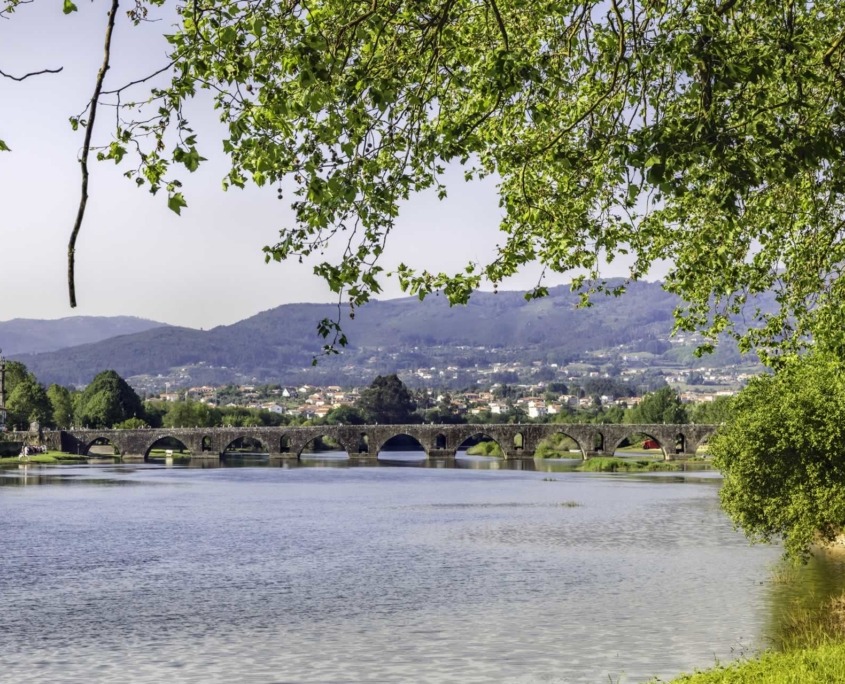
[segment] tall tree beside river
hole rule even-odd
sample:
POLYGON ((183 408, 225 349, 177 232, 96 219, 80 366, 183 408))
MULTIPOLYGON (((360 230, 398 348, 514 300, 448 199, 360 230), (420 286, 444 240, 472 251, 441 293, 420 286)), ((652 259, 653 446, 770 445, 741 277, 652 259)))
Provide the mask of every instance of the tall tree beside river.
POLYGON ((757 377, 732 401, 732 418, 711 440, 710 447, 716 464, 725 474, 721 497, 723 507, 735 523, 754 541, 769 541, 782 538, 787 553, 794 558, 805 557, 812 543, 818 540, 831 541, 845 529, 845 362, 830 355, 814 354, 805 358, 794 358, 775 374, 757 377))

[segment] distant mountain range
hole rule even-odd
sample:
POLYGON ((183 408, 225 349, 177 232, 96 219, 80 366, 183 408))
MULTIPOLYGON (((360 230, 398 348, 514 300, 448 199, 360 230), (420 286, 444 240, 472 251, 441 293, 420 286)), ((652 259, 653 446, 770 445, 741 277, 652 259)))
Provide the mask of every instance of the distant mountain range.
MULTIPOLYGON (((392 372, 400 368, 462 367, 514 360, 564 363, 605 348, 679 355, 666 341, 672 326, 672 313, 679 300, 654 283, 632 283, 622 297, 596 296, 592 307, 578 308, 578 296, 565 287, 552 288, 548 297, 527 302, 522 292, 476 293, 467 306, 449 307, 443 297, 433 296, 422 302, 410 297, 369 303, 341 323, 351 343, 338 357, 321 357, 315 370, 311 368, 312 357, 319 355, 323 340, 315 333, 318 320, 337 315, 337 306, 318 304, 288 304, 266 311, 234 324, 203 331, 132 319, 91 319, 64 319, 60 321, 12 321, 0 325, 0 344, 9 355, 23 361, 42 382, 84 386, 99 370, 114 369, 123 376, 179 376, 188 384, 219 384, 244 381, 267 382, 348 381, 362 373, 371 378, 376 372, 392 372), (31 333, 28 349, 22 333, 10 343, 6 326, 15 323, 18 330, 42 331, 41 324, 53 326, 53 345, 66 344, 64 349, 45 351, 46 335, 31 333), (82 329, 89 331, 89 339, 79 344, 82 329), (116 321, 113 333, 110 337, 106 321, 116 321)), ((725 347, 719 364, 737 359, 736 351, 725 347)))
POLYGON ((78 316, 52 320, 16 319, 0 322, 0 347, 5 355, 32 354, 54 351, 63 348, 98 342, 121 335, 129 335, 164 326, 162 323, 130 316, 103 317, 78 316))

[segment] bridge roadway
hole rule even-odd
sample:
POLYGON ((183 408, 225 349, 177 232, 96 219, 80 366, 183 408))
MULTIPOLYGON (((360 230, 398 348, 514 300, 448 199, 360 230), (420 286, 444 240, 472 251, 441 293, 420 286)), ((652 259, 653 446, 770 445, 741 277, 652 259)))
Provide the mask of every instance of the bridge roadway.
POLYGON ((391 438, 404 434, 417 440, 429 458, 453 459, 467 439, 481 435, 491 438, 499 444, 505 459, 533 459, 537 447, 543 439, 561 433, 574 440, 583 458, 612 453, 625 438, 637 433, 646 435, 658 443, 666 460, 694 455, 697 448, 717 429, 717 425, 673 424, 534 424, 378 425, 345 425, 294 427, 289 426, 271 427, 166 428, 156 429, 114 430, 82 429, 43 431, 42 439, 50 449, 86 455, 94 444, 108 442, 116 448, 124 461, 144 461, 163 438, 172 438, 183 444, 193 458, 217 459, 237 441, 246 438, 254 440, 271 459, 298 459, 309 442, 319 437, 327 437, 334 441, 355 460, 374 459, 391 438))

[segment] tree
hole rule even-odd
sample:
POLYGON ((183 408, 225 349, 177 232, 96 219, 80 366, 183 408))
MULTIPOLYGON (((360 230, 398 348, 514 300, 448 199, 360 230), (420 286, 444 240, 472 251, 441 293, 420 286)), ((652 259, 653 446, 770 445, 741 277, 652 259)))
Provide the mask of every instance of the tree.
POLYGON ((408 389, 395 373, 387 376, 377 376, 368 388, 362 391, 356 405, 370 423, 400 424, 419 422, 419 416, 414 413, 416 406, 408 389))
POLYGON ((675 389, 667 385, 662 388, 643 397, 642 401, 629 412, 630 423, 647 424, 658 424, 662 423, 673 424, 687 423, 686 411, 675 389))
POLYGON ((26 366, 22 363, 17 361, 7 361, 5 375, 5 390, 9 396, 19 384, 26 381, 36 382, 34 374, 30 373, 26 366))
POLYGON ((718 424, 727 422, 731 420, 733 409, 733 397, 729 396, 720 396, 715 398, 712 402, 700 402, 695 404, 691 407, 689 417, 693 422, 701 424, 718 424))
POLYGON ((325 421, 328 424, 357 425, 365 424, 366 420, 361 411, 355 407, 346 405, 342 405, 332 409, 326 416, 325 421))
POLYGON ((73 404, 71 391, 67 388, 54 383, 48 387, 46 393, 51 407, 53 424, 60 428, 69 428, 73 422, 73 404))
POLYGON ((794 558, 806 557, 810 546, 816 540, 831 541, 845 526, 845 361, 829 354, 814 354, 802 359, 792 358, 775 374, 756 377, 732 401, 732 420, 709 441, 716 466, 722 470, 724 481, 720 494, 723 508, 751 540, 767 542, 782 537, 786 553, 794 558))
POLYGON ((193 401, 176 401, 165 404, 166 412, 163 417, 163 426, 168 427, 206 427, 219 425, 220 418, 216 411, 204 403, 193 401))
POLYGON ((133 417, 118 423, 113 426, 116 429, 140 429, 150 427, 148 423, 144 420, 140 418, 133 417))
POLYGON ((167 411, 166 402, 160 401, 144 401, 144 411, 145 421, 152 427, 157 428, 163 426, 163 418, 167 411))
POLYGON ((77 424, 98 428, 109 428, 130 418, 140 418, 144 416, 143 404, 133 389, 114 370, 107 370, 98 374, 80 395, 79 402, 75 409, 76 413, 75 419, 77 424))
POLYGON ((27 429, 30 423, 37 422, 44 426, 51 424, 52 420, 52 410, 46 391, 43 386, 34 379, 31 375, 17 383, 9 395, 6 405, 9 413, 8 420, 9 424, 14 425, 19 429, 27 429))
MULTIPOLYGON (((183 111, 200 90, 208 90, 225 129, 223 147, 232 162, 224 184, 240 188, 248 182, 292 192, 296 218, 265 251, 267 260, 316 257, 315 271, 353 310, 379 292, 384 271, 379 261, 401 203, 414 193, 431 190, 444 197, 443 171, 448 163, 461 167, 465 179, 498 178, 503 236, 490 263, 472 263, 456 274, 420 272, 402 262, 395 271, 404 289, 421 297, 439 288, 451 302, 464 302, 484 280, 496 285, 535 260, 552 272, 576 274, 575 288, 603 290, 600 266, 622 254, 631 258, 630 279, 641 278, 658 259, 672 263, 664 286, 689 302, 677 311, 677 326, 715 336, 733 330, 745 349, 755 346, 770 357, 802 345, 811 335, 839 353, 845 351, 845 308, 839 306, 845 285, 839 274, 845 248, 845 134, 845 15, 839 0, 726 0, 707 2, 611 0, 427 0, 362 3, 356 0, 268 3, 205 0, 181 6, 175 27, 166 21, 170 51, 155 79, 102 87, 109 61, 108 47, 89 105, 70 125, 85 130, 81 168, 85 187, 91 130, 98 103, 117 105, 115 137, 98 155, 116 163, 134 161, 125 173, 140 186, 162 195, 177 214, 187 205, 176 170, 194 171, 203 161, 199 133, 191 129, 183 111), (332 241, 342 245, 337 261, 319 258, 332 241), (773 290, 771 306, 756 306, 755 297, 773 290), (745 310, 744 327, 735 328, 735 313, 745 310)), ((129 17, 139 23, 164 0, 138 0, 129 17)), ((333 342, 345 342, 338 320, 322 320, 319 330, 333 342)), ((21 0, 1 0, 0 14, 8 15, 21 0)), ((106 27, 109 44, 116 15, 115 2, 106 27)), ((541 281, 529 296, 547 293, 541 281)))

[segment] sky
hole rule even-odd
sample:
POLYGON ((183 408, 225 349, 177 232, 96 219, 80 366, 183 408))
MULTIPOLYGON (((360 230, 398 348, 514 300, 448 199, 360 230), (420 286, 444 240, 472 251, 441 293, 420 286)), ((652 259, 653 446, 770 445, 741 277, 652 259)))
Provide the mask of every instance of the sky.
MULTIPOLYGON (((121 175, 130 166, 92 161, 87 212, 76 250, 78 308, 69 307, 67 288, 67 245, 79 200, 80 176, 78 157, 84 134, 72 131, 67 118, 81 111, 90 97, 102 54, 107 2, 77 2, 80 12, 65 16, 58 1, 40 0, 20 8, 10 20, 0 20, 0 70, 16 75, 62 66, 62 73, 35 77, 19 83, 0 77, 0 136, 13 151, 0 153, 0 318, 58 318, 75 315, 131 315, 201 329, 232 323, 284 303, 335 301, 324 282, 312 274, 313 263, 265 263, 262 246, 276 243, 280 227, 291 217, 287 202, 278 200, 273 187, 223 191, 221 181, 227 169, 211 108, 196 107, 201 153, 209 159, 195 174, 181 174, 188 206, 179 217, 167 208, 164 192, 154 197, 121 175)), ((494 179, 465 185, 457 168, 446 171, 451 196, 441 202, 431 193, 412 198, 402 209, 381 264, 388 270, 402 262, 419 269, 458 271, 470 260, 485 262, 494 254, 500 216, 494 179)), ((146 75, 165 63, 166 44, 161 37, 170 19, 133 28, 123 8, 113 38, 113 66, 106 77, 106 90, 146 75)), ((106 119, 114 113, 102 107, 98 114, 96 143, 108 143, 112 127, 106 119)), ((505 282, 502 289, 526 289, 536 284, 539 268, 505 282)), ((383 299, 403 295, 396 281, 383 280, 383 299)), ((624 275, 624 271, 608 271, 607 275, 624 275)), ((547 283, 565 282, 562 276, 547 283)))

